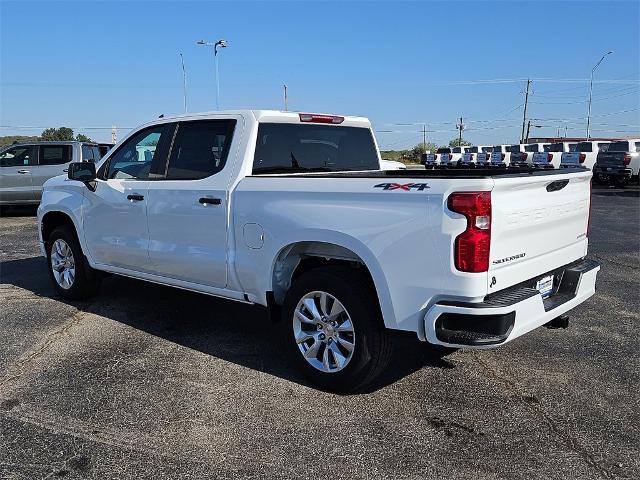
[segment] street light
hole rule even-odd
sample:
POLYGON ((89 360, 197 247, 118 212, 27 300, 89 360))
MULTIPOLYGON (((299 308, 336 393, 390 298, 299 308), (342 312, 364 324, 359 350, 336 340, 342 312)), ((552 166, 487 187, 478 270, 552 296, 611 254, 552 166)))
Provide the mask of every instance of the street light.
POLYGON ((586 140, 589 140, 590 122, 591 107, 592 99, 592 95, 593 81, 594 73, 597 68, 601 63, 607 55, 614 53, 613 51, 609 51, 604 54, 594 67, 592 69, 591 74, 590 87, 588 107, 587 127, 586 132, 586 140))
POLYGON ((219 75, 217 54, 218 52, 218 48, 226 48, 227 44, 226 40, 220 39, 214 43, 209 41, 201 40, 197 41, 196 44, 206 46, 212 46, 214 50, 215 75, 216 83, 216 109, 218 110, 220 109, 219 102, 219 95, 220 97, 219 88, 219 75))

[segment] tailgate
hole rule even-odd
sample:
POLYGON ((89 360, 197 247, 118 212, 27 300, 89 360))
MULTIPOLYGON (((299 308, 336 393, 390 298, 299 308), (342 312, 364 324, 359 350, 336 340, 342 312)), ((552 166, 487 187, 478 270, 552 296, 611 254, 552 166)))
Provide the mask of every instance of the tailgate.
POLYGON ((580 157, 581 153, 579 152, 563 152, 561 158, 561 165, 572 165, 579 166, 580 164, 580 157))
POLYGON ((624 162, 625 152, 607 152, 605 153, 599 153, 597 157, 597 165, 603 167, 625 167, 624 162))
POLYGON ((497 279, 491 290, 499 290, 532 278, 583 257, 586 253, 588 220, 589 216, 591 171, 512 178, 496 178, 492 195, 492 215, 489 278, 490 283, 497 279))

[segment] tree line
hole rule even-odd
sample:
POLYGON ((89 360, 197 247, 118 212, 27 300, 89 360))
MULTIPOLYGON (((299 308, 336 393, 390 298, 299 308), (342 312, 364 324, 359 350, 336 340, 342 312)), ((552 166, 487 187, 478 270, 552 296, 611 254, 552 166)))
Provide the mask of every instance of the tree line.
POLYGON ((67 127, 60 127, 58 128, 48 128, 43 131, 40 136, 21 136, 17 135, 5 136, 0 136, 0 146, 6 145, 18 142, 41 141, 69 141, 94 142, 91 138, 83 134, 74 134, 74 129, 67 127))

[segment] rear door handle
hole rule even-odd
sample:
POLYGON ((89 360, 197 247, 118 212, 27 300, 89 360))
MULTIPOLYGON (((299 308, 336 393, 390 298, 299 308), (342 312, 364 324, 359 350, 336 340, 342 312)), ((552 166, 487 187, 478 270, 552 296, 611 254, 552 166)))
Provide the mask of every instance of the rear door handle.
POLYGON ((28 170, 24 170, 24 169, 22 170, 18 170, 18 172, 16 173, 23 174, 27 174, 31 172, 28 170))
POLYGON ((144 200, 144 196, 139 194, 129 194, 128 196, 127 194, 127 199, 133 201, 140 201, 144 200))
POLYGON ((203 197, 199 199, 199 203, 203 204, 204 205, 208 204, 215 205, 219 205, 221 204, 221 200, 222 199, 218 198, 203 197))

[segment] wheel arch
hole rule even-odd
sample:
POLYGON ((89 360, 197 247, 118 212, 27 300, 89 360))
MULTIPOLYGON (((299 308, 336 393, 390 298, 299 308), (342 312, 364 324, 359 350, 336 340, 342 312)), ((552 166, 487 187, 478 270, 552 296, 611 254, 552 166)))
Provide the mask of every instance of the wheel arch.
POLYGON ((58 227, 64 225, 70 225, 78 238, 78 233, 77 228, 72 218, 72 216, 65 212, 57 210, 52 210, 43 214, 40 224, 41 233, 43 242, 46 243, 52 232, 58 227))
POLYGON ((314 268, 329 265, 344 265, 361 271, 362 275, 367 279, 376 293, 377 300, 386 326, 392 328, 395 324, 395 316, 391 303, 389 290, 382 270, 372 253, 364 245, 359 248, 353 244, 349 246, 331 241, 307 240, 300 240, 288 244, 280 249, 273 262, 271 273, 271 290, 274 303, 282 306, 286 294, 294 280, 302 274, 314 268))

